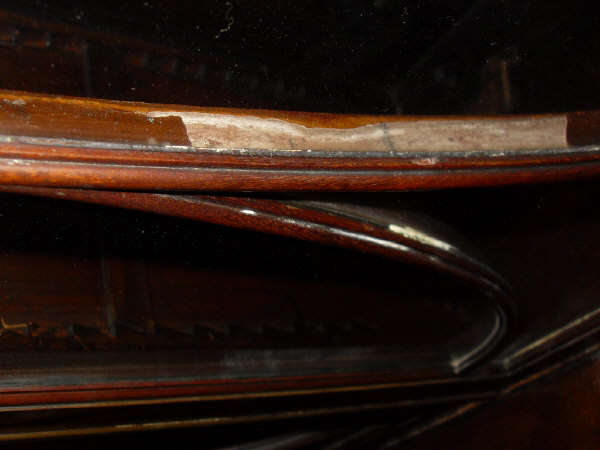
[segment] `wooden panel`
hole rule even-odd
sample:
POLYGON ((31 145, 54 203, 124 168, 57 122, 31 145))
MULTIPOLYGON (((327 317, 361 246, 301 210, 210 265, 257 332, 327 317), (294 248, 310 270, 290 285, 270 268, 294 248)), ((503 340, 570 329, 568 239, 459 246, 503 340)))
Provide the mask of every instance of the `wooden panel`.
POLYGON ((594 358, 582 364, 576 365, 549 379, 540 380, 525 390, 515 392, 498 402, 472 411, 464 417, 441 428, 407 442, 390 439, 391 448, 422 449, 538 449, 596 449, 600 440, 600 416, 597 405, 600 400, 600 392, 597 381, 600 370, 600 363, 594 358))

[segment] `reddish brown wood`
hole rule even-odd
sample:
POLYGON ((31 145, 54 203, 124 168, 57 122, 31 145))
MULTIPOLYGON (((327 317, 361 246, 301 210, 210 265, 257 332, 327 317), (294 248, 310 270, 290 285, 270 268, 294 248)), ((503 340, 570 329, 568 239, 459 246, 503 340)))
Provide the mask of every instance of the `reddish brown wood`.
POLYGON ((145 266, 140 261, 116 258, 109 259, 105 257, 101 261, 104 297, 106 302, 107 316, 110 320, 108 327, 112 334, 116 334, 118 325, 123 325, 136 331, 153 334, 155 330, 154 310, 149 292, 149 284, 146 274, 145 266))
MULTIPOLYGON (((267 288, 274 291, 271 296, 264 292, 266 283, 246 284, 242 275, 233 282, 225 276, 212 281, 214 285, 230 283, 248 291, 241 304, 206 293, 187 301, 185 288, 190 278, 211 275, 175 267, 165 270, 155 262, 142 270, 119 259, 103 259, 103 291, 115 322, 154 335, 140 339, 119 330, 108 337, 112 324, 104 325, 104 336, 93 338, 82 328, 74 326, 69 336, 47 336, 47 340, 77 336, 83 348, 65 348, 53 355, 32 352, 29 359, 21 354, 12 355, 12 364, 1 373, 5 382, 0 397, 3 406, 21 412, 36 408, 58 413, 64 408, 128 408, 154 405, 166 410, 196 403, 266 401, 267 405, 253 407, 248 416, 236 411, 230 421, 256 420, 257 409, 273 419, 357 411, 347 401, 360 398, 358 410, 411 407, 443 392, 441 402, 453 402, 466 396, 487 397, 487 392, 468 393, 465 386, 457 386, 456 372, 464 372, 496 346, 504 330, 506 304, 489 303, 508 294, 501 279, 458 241, 450 240, 431 229, 425 231, 407 214, 396 215, 372 209, 317 202, 299 202, 199 196, 180 197, 169 195, 78 190, 65 192, 71 199, 124 206, 350 247, 433 268, 481 288, 485 292, 473 297, 463 284, 454 292, 440 287, 443 309, 423 314, 436 337, 441 328, 434 317, 450 315, 452 295, 469 302, 498 309, 498 323, 477 312, 467 326, 459 327, 444 339, 444 345, 427 347, 411 341, 415 348, 428 348, 423 354, 395 346, 392 340, 380 346, 360 345, 329 347, 312 346, 305 353, 302 348, 274 349, 274 339, 263 338, 262 347, 253 353, 240 339, 220 354, 218 330, 215 345, 189 345, 190 338, 173 337, 173 344, 164 345, 171 338, 159 328, 165 325, 185 330, 186 314, 206 319, 209 325, 234 322, 241 317, 241 324, 293 324, 294 309, 281 301, 291 289, 306 289, 308 283, 269 283, 267 288), (148 303, 152 303, 155 328, 148 327, 145 315, 132 313, 132 308, 146 312, 148 303), (289 402, 306 398, 319 399, 319 406, 289 407, 289 402), (393 367, 401 361, 408 361, 399 371, 393 367), (118 341, 112 346, 101 343, 111 339, 118 341), (176 358, 188 349, 188 359, 176 358), (53 376, 49 381, 43 373, 52 370, 53 376), (418 394, 422 390, 432 390, 432 394, 418 394), (278 398, 272 406, 266 400, 278 398), (415 364, 425 357, 425 365, 415 364)), ((361 296, 362 289, 351 284, 337 288, 317 285, 319 295, 308 299, 302 310, 305 320, 331 322, 341 315, 347 320, 369 323, 370 317, 390 319, 432 300, 407 287, 406 292, 416 300, 396 302, 394 290, 391 301, 379 304, 381 295, 361 296), (337 290, 343 301, 323 307, 337 290)), ((14 192, 52 195, 63 191, 24 188, 14 192)), ((105 432, 94 425, 86 429, 91 433, 115 432, 115 420, 109 420, 105 432)), ((210 420, 208 415, 193 413, 187 427, 210 420)), ((195 280, 197 287, 209 292, 212 285, 201 278, 195 280)), ((144 429, 144 422, 127 420, 131 430, 144 429)), ((408 328, 417 317, 418 309, 407 322, 394 328, 408 328)), ((168 419, 160 426, 181 427, 168 419)), ((36 295, 39 304, 47 304, 42 295, 36 295)), ((471 310, 459 308, 459 317, 471 310)), ((419 328, 415 336, 426 335, 419 328)), ((38 320, 51 313, 37 315, 38 320)), ((428 282, 434 274, 424 276, 428 282)))
MULTIPOLYGON (((274 191, 377 191, 513 185, 597 178, 600 173, 600 112, 594 111, 552 115, 415 117, 347 115, 133 103, 65 97, 71 95, 200 104, 306 107, 312 98, 296 96, 280 75, 215 53, 215 57, 136 39, 134 27, 127 36, 0 11, 0 62, 3 87, 61 94, 52 96, 12 91, 0 92, 0 191, 131 209, 307 240, 400 260, 400 272, 380 270, 388 265, 364 253, 365 264, 339 284, 307 276, 283 250, 271 266, 285 268, 276 277, 254 259, 237 266, 238 252, 219 268, 218 257, 199 267, 169 248, 152 255, 163 235, 144 241, 144 251, 117 243, 124 230, 140 225, 140 232, 151 232, 156 222, 128 211, 131 221, 103 235, 102 246, 86 245, 95 238, 67 225, 91 205, 52 205, 69 215, 62 235, 49 228, 27 226, 52 216, 39 200, 26 220, 14 220, 28 208, 0 211, 0 222, 11 230, 0 249, 2 267, 0 331, 2 441, 270 421, 275 430, 286 420, 337 416, 344 424, 343 439, 328 447, 361 446, 362 421, 345 422, 355 414, 365 412, 367 430, 389 410, 392 424, 370 448, 394 446, 508 393, 515 396, 476 417, 466 417, 456 430, 425 438, 424 447, 495 446, 506 435, 502 447, 535 444, 546 446, 595 443, 593 405, 583 397, 599 368, 571 372, 575 377, 556 381, 546 390, 527 384, 574 362, 580 354, 595 351, 599 327, 597 265, 595 184, 561 184, 562 204, 546 185, 535 195, 525 189, 432 192, 432 203, 416 192, 387 199, 386 211, 368 206, 384 196, 307 201, 215 196, 160 191, 274 191), (477 240, 478 250, 447 236, 430 216, 440 216, 477 240), (516 298, 521 320, 502 341, 503 332, 515 321, 510 299, 514 296, 505 277, 517 288, 516 298), (421 130, 400 147, 391 132, 414 127, 421 130), (422 223, 396 209, 428 210, 422 223), (500 266, 500 275, 479 257, 479 249, 500 266), (565 429, 584 432, 585 440, 565 438, 565 429), (551 409, 561 409, 560 420, 540 416, 551 409), (69 234, 78 245, 52 241, 69 234), (377 138, 364 138, 369 129, 377 138)), ((470 20, 467 13, 412 69, 384 74, 370 82, 392 87, 364 92, 382 92, 397 107, 434 97, 449 102, 439 87, 465 99, 445 110, 561 111, 534 97, 549 88, 521 91, 529 77, 514 84, 512 63, 523 73, 536 67, 534 44, 496 55, 497 42, 481 54, 450 37, 470 20), (451 46, 476 59, 485 55, 490 71, 501 70, 501 85, 481 88, 475 77, 463 77, 457 90, 453 65, 476 74, 478 61, 463 64, 451 46), (486 106, 480 101, 493 93, 504 95, 486 106)), ((385 54, 409 37, 412 12, 386 34, 385 54)), ((577 41, 577 61, 595 62, 596 52, 583 48, 585 39, 568 35, 563 43, 577 41)), ((342 47, 354 41, 340 32, 316 47, 342 47)), ((568 19, 546 4, 511 22, 540 13, 568 19)), ((97 208, 89 221, 100 223, 115 210, 97 208)), ((256 256, 284 244, 265 245, 254 235, 256 256)), ((373 59, 364 50, 355 53, 358 67, 373 59)), ((563 75, 545 86, 566 86, 574 79, 563 75)), ((326 272, 341 262, 322 252, 326 272)), ((204 237, 165 217, 189 233, 190 245, 204 237)), ((280 9, 262 2, 278 24, 280 9)), ((389 2, 374 2, 374 8, 400 8, 389 2)), ((400 53, 423 52, 409 43, 400 53)), ((328 105, 330 91, 323 90, 320 105, 328 105)), ((267 29, 250 20, 243 29, 267 29)), ((320 64, 311 81, 321 83, 320 64)), ((224 246, 221 234, 206 233, 224 246)), ((545 29, 566 28, 551 21, 545 29)), ((167 2, 144 2, 176 9, 167 2)), ((2 198, 27 203, 22 196, 2 198)), ((481 76, 487 84, 494 73, 481 76)))
POLYGON ((453 243, 454 238, 448 239, 443 232, 436 232, 435 222, 431 219, 427 231, 421 230, 422 225, 415 223, 410 214, 396 214, 380 210, 341 204, 318 202, 290 202, 251 198, 192 195, 183 196, 163 194, 66 189, 62 190, 30 187, 0 187, 2 191, 46 196, 56 198, 82 201, 158 213, 240 228, 276 234, 345 247, 404 260, 454 274, 493 293, 503 302, 508 302, 503 306, 510 311, 510 288, 503 279, 484 263, 479 261, 465 242, 453 243))
MULTIPOLYGON (((257 149, 213 149, 192 147, 183 120, 170 112, 206 114, 210 117, 256 117, 260 120, 274 120, 304 126, 306 131, 314 127, 332 127, 331 131, 367 124, 405 123, 436 124, 441 119, 361 116, 337 116, 317 114, 191 108, 103 101, 10 92, 4 92, 0 112, 0 119, 5 137, 0 144, 0 182, 4 184, 158 190, 321 190, 375 191, 514 184, 594 176, 598 173, 600 153, 595 146, 551 149, 526 147, 522 150, 442 151, 363 152, 359 151, 292 151, 276 147, 257 149), (157 112, 168 114, 164 117, 148 116, 157 112)), ((463 119, 453 118, 457 125, 476 123, 479 119, 467 117, 463 119)), ((594 142, 594 137, 582 131, 578 144, 594 142)), ((509 128, 512 118, 493 119, 509 128)), ((578 133, 572 125, 568 139, 575 140, 578 133)), ((587 123, 593 128, 593 115, 588 115, 587 123)), ((532 121, 547 119, 532 117, 521 119, 532 121)))
POLYGON ((513 392, 498 401, 483 407, 467 410, 465 416, 454 422, 411 441, 395 438, 388 440, 392 448, 421 449, 464 449, 468 448, 495 449, 513 448, 518 449, 596 449, 600 438, 599 417, 597 404, 600 399, 597 380, 600 369, 600 364, 595 357, 573 366, 552 377, 536 381, 524 390, 513 392))
POLYGON ((567 135, 567 139, 570 145, 584 145, 594 143, 598 143, 600 140, 600 112, 596 111, 590 111, 586 112, 575 112, 568 115, 567 135))

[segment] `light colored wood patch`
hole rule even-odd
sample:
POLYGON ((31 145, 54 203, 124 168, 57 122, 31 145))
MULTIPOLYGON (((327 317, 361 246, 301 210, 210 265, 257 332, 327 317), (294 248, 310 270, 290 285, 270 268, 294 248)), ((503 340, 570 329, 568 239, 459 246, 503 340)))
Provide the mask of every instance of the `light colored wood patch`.
POLYGON ((565 115, 529 117, 523 118, 411 119, 376 123, 350 128, 330 128, 310 127, 280 119, 183 111, 151 111, 149 117, 175 116, 182 119, 193 147, 209 149, 255 149, 297 151, 302 150, 325 151, 440 151, 517 150, 563 148, 567 146, 566 133, 567 119, 565 115))

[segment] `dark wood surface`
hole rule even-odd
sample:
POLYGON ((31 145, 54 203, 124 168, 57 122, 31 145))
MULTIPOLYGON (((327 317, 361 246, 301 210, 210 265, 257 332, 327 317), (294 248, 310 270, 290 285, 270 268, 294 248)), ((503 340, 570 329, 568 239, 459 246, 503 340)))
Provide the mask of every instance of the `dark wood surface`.
POLYGON ((538 381, 526 389, 508 393, 502 400, 469 412, 462 418, 451 425, 447 425, 420 439, 402 442, 392 439, 385 444, 392 448, 422 449, 437 448, 460 449, 470 448, 491 449, 519 448, 524 449, 550 448, 555 449, 596 449, 600 438, 598 410, 599 393, 597 379, 600 368, 596 355, 546 379, 538 381))
MULTIPOLYGON (((6 430, 9 439, 115 432, 114 423, 130 423, 129 432, 172 427, 205 427, 216 415, 192 412, 199 402, 229 409, 217 418, 221 425, 254 420, 275 421, 277 430, 297 427, 299 417, 330 416, 322 425, 362 414, 363 407, 383 414, 386 432, 408 437, 435 420, 440 411, 469 411, 469 406, 503 394, 511 385, 526 389, 528 380, 538 379, 594 345, 598 320, 595 313, 597 242, 591 239, 597 227, 596 182, 488 190, 389 194, 383 203, 360 208, 360 197, 351 199, 356 205, 346 211, 367 221, 354 224, 344 216, 343 196, 320 203, 311 198, 284 200, 137 194, 152 211, 189 218, 185 221, 55 200, 50 203, 27 196, 5 196, 3 216, 12 223, 4 237, 2 257, 12 269, 4 274, 5 285, 12 293, 2 319, 11 327, 1 334, 12 368, 5 369, 4 406, 19 425, 6 430), (420 352, 482 318, 475 290, 465 298, 470 289, 436 274, 374 258, 242 232, 236 234, 188 220, 192 218, 266 231, 270 220, 286 220, 292 217, 324 221, 384 239, 386 233, 376 230, 383 219, 417 230, 425 225, 429 236, 448 239, 452 232, 434 233, 431 224, 440 220, 469 235, 474 244, 513 287, 519 318, 496 352, 479 365, 457 377, 442 366, 442 353, 428 362, 420 352), (321 353, 341 368, 341 354, 358 358, 346 368, 351 374, 285 376, 271 365, 268 377, 237 382, 235 371, 227 368, 229 381, 208 381, 224 369, 206 357, 213 352, 269 350, 272 359, 301 362, 308 347, 314 370, 330 370, 315 361, 321 353), (356 372, 358 360, 363 365, 381 349, 397 343, 408 352, 397 373, 383 372, 356 372), (27 411, 41 409, 49 420, 75 407, 92 420, 84 428, 74 427, 77 421, 40 426, 27 411), (388 422, 393 410, 421 417, 400 429, 388 422), (419 211, 418 216, 386 212, 385 206, 419 211), (139 421, 142 407, 157 426, 149 428, 139 421), (522 263, 536 268, 536 276, 527 275, 520 268, 522 263), (245 224, 240 209, 258 212, 245 224), (175 207, 182 200, 201 209, 175 207), (146 367, 141 371, 125 370, 132 363, 146 367), (368 344, 368 353, 347 353, 368 344), (62 376, 54 370, 56 364, 62 365, 62 376), (163 380, 155 378, 159 366, 163 380), (185 372, 186 382, 176 381, 185 372), (434 214, 435 221, 421 214, 434 214)), ((121 197, 115 205, 126 208, 127 195, 68 190, 73 199, 98 202, 121 197)), ((288 224, 270 231, 287 235, 296 225, 288 224)), ((415 248, 439 251, 422 241, 413 241, 415 248)), ((20 193, 57 194, 37 189, 20 189, 20 193)), ((246 373, 260 367, 246 359, 246 373)), ((306 238, 311 236, 295 232, 289 235, 306 238)))
POLYGON ((230 2, 85 2, 24 0, 0 4, 0 442, 8 447, 129 447, 133 444, 227 448, 592 448, 598 437, 594 409, 600 312, 598 308, 600 128, 598 85, 598 17, 584 4, 553 1, 498 5, 469 1, 448 5, 385 2, 307 5, 230 2))

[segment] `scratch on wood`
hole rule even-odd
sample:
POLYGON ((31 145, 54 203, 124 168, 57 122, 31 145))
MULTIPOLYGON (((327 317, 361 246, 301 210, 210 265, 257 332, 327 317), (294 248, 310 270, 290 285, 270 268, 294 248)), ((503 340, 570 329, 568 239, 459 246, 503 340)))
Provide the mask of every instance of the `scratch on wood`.
POLYGON ((73 333, 72 335, 75 340, 79 343, 86 352, 90 352, 90 350, 85 344, 80 337, 73 333))
POLYGON ((388 123, 382 122, 380 126, 381 126, 384 135, 384 139, 389 150, 391 151, 395 151, 395 148, 392 140, 390 134, 389 128, 387 124, 388 123))

